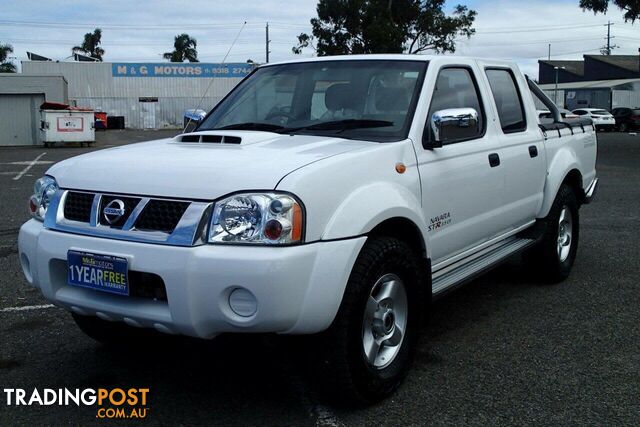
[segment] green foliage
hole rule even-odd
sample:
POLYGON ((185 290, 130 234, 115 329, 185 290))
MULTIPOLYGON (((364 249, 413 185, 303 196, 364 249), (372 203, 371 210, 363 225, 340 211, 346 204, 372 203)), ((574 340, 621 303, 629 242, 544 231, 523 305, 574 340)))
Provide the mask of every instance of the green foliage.
POLYGON ((9 55, 15 51, 12 46, 8 44, 4 44, 0 43, 0 73, 14 73, 17 71, 16 67, 12 62, 8 61, 9 55))
POLYGON ((103 61, 103 56, 105 53, 104 49, 100 48, 102 32, 100 28, 96 28, 92 33, 85 33, 83 41, 80 46, 74 46, 72 49, 72 53, 82 53, 94 58, 98 59, 99 61, 103 61))
POLYGON ((586 10, 590 10, 597 14, 598 13, 606 13, 610 3, 621 9, 624 13, 624 20, 634 22, 638 19, 640 19, 640 1, 636 0, 580 0, 580 7, 586 10))
POLYGON ((168 60, 171 62, 184 62, 185 60, 189 62, 199 62, 197 56, 197 44, 196 40, 185 33, 175 36, 174 43, 174 50, 171 52, 167 52, 163 54, 163 58, 168 60))
POLYGON ((440 52, 455 52, 455 37, 460 36, 469 37, 476 32, 472 27, 477 13, 461 5, 456 6, 452 14, 447 16, 444 12, 445 0, 319 0, 317 7, 317 18, 311 19, 312 34, 301 33, 298 37, 298 44, 291 49, 294 53, 299 54, 306 48, 312 48, 321 56, 327 55, 373 53, 418 53, 430 50, 440 52))

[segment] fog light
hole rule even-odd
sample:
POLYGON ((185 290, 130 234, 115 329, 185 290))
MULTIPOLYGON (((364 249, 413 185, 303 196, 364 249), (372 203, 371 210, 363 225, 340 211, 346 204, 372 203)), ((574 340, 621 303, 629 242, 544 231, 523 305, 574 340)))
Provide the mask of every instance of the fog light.
POLYGON ((229 305, 232 311, 236 314, 243 317, 249 317, 254 315, 257 310, 257 301, 254 295, 249 290, 242 288, 235 288, 229 296, 229 305))

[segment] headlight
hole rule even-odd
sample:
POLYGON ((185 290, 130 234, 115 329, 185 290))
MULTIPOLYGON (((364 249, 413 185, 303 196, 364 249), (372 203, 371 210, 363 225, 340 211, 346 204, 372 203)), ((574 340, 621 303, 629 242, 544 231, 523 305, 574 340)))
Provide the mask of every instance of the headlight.
POLYGON ((254 244, 292 244, 301 242, 304 218, 301 203, 291 195, 279 193, 247 193, 234 195, 215 203, 208 239, 209 243, 254 244))
POLYGON ((31 215, 38 220, 43 221, 48 207, 53 197, 59 189, 58 185, 55 180, 55 179, 49 176, 45 176, 35 181, 34 187, 34 194, 30 197, 29 204, 29 210, 31 215))

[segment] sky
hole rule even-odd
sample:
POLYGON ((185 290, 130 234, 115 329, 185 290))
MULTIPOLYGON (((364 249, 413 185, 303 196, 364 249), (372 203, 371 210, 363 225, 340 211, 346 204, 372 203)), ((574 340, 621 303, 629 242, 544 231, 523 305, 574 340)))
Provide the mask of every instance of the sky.
MULTIPOLYGON (((80 44, 85 33, 99 27, 103 29, 102 46, 106 52, 103 60, 113 62, 163 62, 162 53, 171 50, 174 36, 185 31, 197 40, 199 60, 209 62, 222 62, 233 42, 237 39, 225 62, 265 61, 265 23, 270 22, 270 62, 296 58, 290 50, 300 32, 310 32, 309 20, 316 15, 317 0, 273 0, 247 1, 194 0, 190 1, 150 0, 129 1, 111 0, 99 3, 75 0, 0 0, 0 43, 13 44, 15 61, 26 60, 26 52, 31 51, 56 60, 68 58, 74 45, 80 44)), ((447 2, 447 11, 451 11, 456 4, 464 4, 479 12, 474 27, 477 33, 469 39, 458 38, 456 55, 512 59, 517 61, 523 71, 537 78, 537 59, 547 59, 549 42, 552 59, 581 59, 583 54, 597 54, 606 41, 607 22, 611 20, 612 43, 619 46, 613 54, 637 54, 640 46, 640 24, 625 23, 621 12, 613 6, 605 16, 582 11, 578 6, 579 0, 541 0, 519 1, 460 0, 447 2)), ((311 50, 303 56, 313 56, 311 50)))

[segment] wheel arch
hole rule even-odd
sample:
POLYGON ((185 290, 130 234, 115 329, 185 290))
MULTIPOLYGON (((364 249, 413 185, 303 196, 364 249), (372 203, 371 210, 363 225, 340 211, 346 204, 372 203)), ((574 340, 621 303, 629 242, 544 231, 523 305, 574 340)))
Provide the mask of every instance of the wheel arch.
POLYGON ((568 155, 561 155, 556 158, 550 166, 545 185, 543 202, 539 213, 538 218, 543 218, 547 216, 560 189, 563 184, 569 185, 575 193, 578 200, 579 204, 583 204, 585 199, 585 193, 583 187, 583 176, 577 163, 575 158, 568 155))
POLYGON ((367 235, 370 236, 381 236, 394 237, 407 243, 418 256, 422 258, 428 258, 426 243, 418 225, 410 219, 406 217, 396 216, 383 221, 374 227, 367 235))
POLYGON ((580 205, 584 203, 585 197, 585 192, 582 186, 583 180, 582 175, 578 169, 571 169, 567 174, 561 183, 558 189, 564 184, 567 184, 574 192, 580 205))

